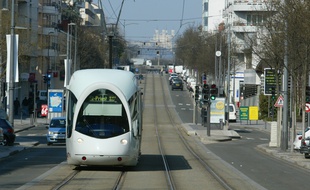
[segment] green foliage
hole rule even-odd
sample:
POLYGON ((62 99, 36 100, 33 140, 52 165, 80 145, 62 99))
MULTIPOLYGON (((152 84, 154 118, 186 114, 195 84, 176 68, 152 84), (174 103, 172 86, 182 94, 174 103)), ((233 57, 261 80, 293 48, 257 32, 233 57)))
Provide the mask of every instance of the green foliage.
POLYGON ((276 118, 277 110, 274 106, 275 101, 274 101, 269 97, 271 96, 265 96, 264 94, 260 94, 259 99, 259 105, 260 115, 260 119, 267 120, 267 121, 271 121, 272 120, 272 116, 271 114, 273 108, 274 116, 273 118, 276 118), (269 103, 267 102, 270 101, 269 103), (268 114, 269 112, 269 116, 268 114))

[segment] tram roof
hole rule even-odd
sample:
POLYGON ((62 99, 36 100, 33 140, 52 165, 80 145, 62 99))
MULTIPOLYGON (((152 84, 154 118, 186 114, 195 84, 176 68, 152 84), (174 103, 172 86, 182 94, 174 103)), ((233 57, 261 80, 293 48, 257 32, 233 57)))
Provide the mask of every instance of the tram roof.
POLYGON ((74 73, 71 78, 70 81, 69 85, 66 87, 70 90, 75 92, 73 93, 78 97, 83 91, 85 89, 95 83, 108 83, 113 85, 119 88, 123 93, 126 97, 127 101, 138 89, 137 80, 132 72, 128 71, 113 69, 87 69, 83 70, 79 70, 75 72, 74 73))

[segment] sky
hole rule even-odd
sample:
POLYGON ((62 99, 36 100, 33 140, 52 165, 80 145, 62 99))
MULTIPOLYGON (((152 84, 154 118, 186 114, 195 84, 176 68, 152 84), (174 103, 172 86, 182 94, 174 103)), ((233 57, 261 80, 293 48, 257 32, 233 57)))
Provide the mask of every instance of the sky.
POLYGON ((198 27, 201 23, 202 11, 202 0, 125 0, 120 14, 121 5, 123 0, 101 0, 106 18, 107 24, 116 24, 117 18, 120 12, 119 28, 123 31, 125 31, 125 39, 131 41, 147 41, 152 38, 155 33, 155 30, 168 30, 169 35, 171 30, 175 30, 175 34, 179 35, 190 26, 198 27))

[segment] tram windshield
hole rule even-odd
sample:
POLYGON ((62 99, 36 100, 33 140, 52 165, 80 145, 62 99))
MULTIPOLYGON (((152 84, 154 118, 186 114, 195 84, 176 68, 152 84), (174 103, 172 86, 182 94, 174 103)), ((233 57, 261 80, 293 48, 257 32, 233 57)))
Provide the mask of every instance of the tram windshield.
POLYGON ((93 137, 102 139, 107 138, 114 137, 125 133, 129 131, 129 126, 126 112, 122 103, 116 95, 112 91, 104 89, 98 89, 91 93, 85 100, 78 114, 77 123, 75 130, 86 135, 93 137))

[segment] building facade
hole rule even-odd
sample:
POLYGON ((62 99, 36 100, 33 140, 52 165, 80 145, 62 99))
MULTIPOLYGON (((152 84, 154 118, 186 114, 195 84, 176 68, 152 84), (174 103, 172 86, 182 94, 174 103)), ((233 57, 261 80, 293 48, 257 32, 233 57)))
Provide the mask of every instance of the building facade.
MULTIPOLYGON (((86 2, 72 4, 71 1, 53 0, 15 0, 15 12, 14 17, 15 25, 14 29, 15 33, 19 35, 18 56, 19 82, 15 83, 14 94, 14 100, 17 96, 21 101, 25 97, 35 99, 37 90, 58 89, 64 89, 64 59, 66 59, 67 47, 68 22, 62 16, 62 11, 73 5, 78 9, 82 18, 82 25, 100 25, 100 19, 103 18, 102 11, 97 5, 86 2), (48 81, 44 80, 48 75, 50 77, 48 81)), ((4 0, 0 0, 1 11, 0 18, 1 34, 10 34, 10 29, 11 11, 12 1, 4 0)), ((0 60, 4 58, 5 52, 2 47, 4 47, 5 39, 1 39, 1 47, 0 60)), ((6 94, 1 89, 1 98, 4 108, 6 103, 4 101, 6 94)), ((2 79, 1 86, 5 85, 4 76, 2 73, 2 79)))
POLYGON ((210 32, 215 31, 219 30, 218 29, 219 24, 222 22, 223 18, 223 12, 225 1, 226 0, 203 0, 202 3, 202 30, 206 32, 206 31, 210 32))
MULTIPOLYGON (((234 73, 243 73, 244 79, 243 81, 239 81, 239 84, 232 84, 236 86, 247 85, 260 85, 260 79, 255 70, 258 65, 261 61, 252 50, 259 46, 258 33, 266 20, 264 16, 266 11, 266 6, 267 0, 225 0, 224 14, 223 15, 225 19, 225 33, 229 33, 230 39, 230 43, 232 48, 229 50, 233 58, 234 66, 234 73)), ((238 88, 236 88, 234 94, 239 96, 232 97, 237 101, 243 98, 241 92, 237 92, 238 88)), ((237 78, 233 73, 231 78, 237 78)), ((254 104, 257 104, 257 101, 254 101, 254 104)))

